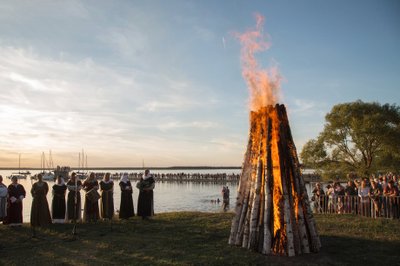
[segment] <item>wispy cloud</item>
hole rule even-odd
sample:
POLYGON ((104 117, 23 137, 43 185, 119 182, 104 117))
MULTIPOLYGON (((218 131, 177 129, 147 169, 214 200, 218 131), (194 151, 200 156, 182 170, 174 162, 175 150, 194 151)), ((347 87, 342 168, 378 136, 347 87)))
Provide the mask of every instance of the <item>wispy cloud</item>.
POLYGON ((156 127, 163 131, 174 129, 188 128, 201 130, 202 129, 207 129, 212 128, 217 130, 218 129, 218 125, 216 123, 208 121, 195 121, 187 123, 180 122, 176 121, 172 122, 164 123, 156 125, 156 127))
POLYGON ((40 81, 32 78, 27 77, 17 73, 12 72, 7 75, 8 74, 3 74, 3 78, 8 78, 12 81, 18 83, 22 83, 22 85, 27 85, 23 87, 29 88, 35 91, 48 91, 57 92, 61 91, 61 89, 57 87, 47 85, 40 81))
POLYGON ((314 116, 321 117, 325 115, 327 111, 328 105, 327 103, 320 101, 322 102, 317 102, 303 98, 296 98, 289 101, 289 105, 287 107, 290 114, 297 117, 310 117, 314 116))
POLYGON ((42 57, 29 50, 0 46, 0 56, 4 59, 0 63, 0 134, 2 148, 10 152, 21 152, 29 154, 31 160, 37 160, 38 151, 52 149, 59 159, 75 162, 73 155, 83 147, 93 154, 93 159, 98 163, 105 161, 101 154, 117 158, 122 163, 133 164, 132 159, 137 165, 143 157, 149 162, 157 163, 183 162, 184 154, 188 152, 186 146, 190 143, 190 148, 201 151, 208 139, 203 136, 209 129, 218 130, 219 124, 212 117, 193 120, 186 116, 192 112, 197 116, 208 106, 214 106, 218 101, 212 95, 208 95, 189 81, 168 76, 145 73, 132 69, 111 68, 100 64, 89 58, 73 62, 60 59, 42 57), (172 131, 176 133, 164 135, 172 131), (160 154, 154 156, 155 151, 160 154))

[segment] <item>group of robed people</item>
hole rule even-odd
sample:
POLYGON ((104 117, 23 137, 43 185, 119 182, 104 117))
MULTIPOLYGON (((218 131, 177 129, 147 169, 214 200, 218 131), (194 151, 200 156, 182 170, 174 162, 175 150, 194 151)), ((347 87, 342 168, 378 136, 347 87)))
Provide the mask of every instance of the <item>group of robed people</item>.
MULTIPOLYGON (((83 222, 94 222, 101 218, 104 219, 113 219, 114 215, 114 183, 110 177, 110 173, 106 173, 100 182, 97 181, 94 173, 91 173, 87 179, 83 182, 77 179, 76 174, 72 173, 70 178, 66 184, 62 176, 58 176, 52 188, 53 197, 51 204, 51 213, 46 197, 49 191, 49 187, 47 182, 43 181, 41 173, 37 175, 37 181, 32 186, 31 193, 33 198, 32 203, 30 221, 32 226, 45 226, 52 223, 77 222, 82 220, 81 213, 81 190, 85 191, 85 198, 83 214, 83 222)), ((18 178, 12 178, 12 182, 8 187, 4 184, 0 175, 0 219, 4 224, 13 225, 21 225, 23 221, 22 211, 23 207, 22 202, 26 195, 24 187, 18 183, 18 178)), ((155 181, 149 170, 146 170, 144 175, 136 185, 139 190, 138 204, 137 209, 137 215, 145 219, 154 214, 154 207, 153 190, 155 186, 155 181)), ((127 173, 122 175, 119 184, 121 191, 121 197, 119 215, 119 219, 128 219, 135 215, 132 195, 133 191, 131 182, 127 173)))

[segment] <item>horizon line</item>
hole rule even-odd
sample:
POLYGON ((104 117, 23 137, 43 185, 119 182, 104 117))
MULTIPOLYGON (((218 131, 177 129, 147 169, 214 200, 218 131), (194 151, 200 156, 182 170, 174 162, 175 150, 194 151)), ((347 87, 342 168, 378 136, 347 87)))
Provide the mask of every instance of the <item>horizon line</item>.
MULTIPOLYGON (((160 166, 143 167, 136 166, 132 166, 114 167, 116 166, 109 167, 100 166, 96 167, 70 167, 71 171, 76 170, 108 170, 106 169, 115 170, 143 170, 147 169, 152 170, 170 170, 191 169, 240 169, 243 167, 239 166, 168 166, 164 167, 160 166)), ((53 170, 57 167, 53 168, 28 167, 15 168, 17 167, 0 167, 0 170, 53 170)), ((64 166, 59 166, 62 167, 66 167, 64 166)))

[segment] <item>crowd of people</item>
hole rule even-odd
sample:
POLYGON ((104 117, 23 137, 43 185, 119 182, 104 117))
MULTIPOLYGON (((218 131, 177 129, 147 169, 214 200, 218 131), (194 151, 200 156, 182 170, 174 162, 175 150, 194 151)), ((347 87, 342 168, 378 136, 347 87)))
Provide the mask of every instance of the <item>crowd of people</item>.
MULTIPOLYGON (((156 173, 152 175, 159 181, 208 181, 217 182, 222 181, 226 182, 227 181, 239 181, 240 177, 240 174, 233 173, 229 174, 223 173, 216 173, 212 174, 208 173, 187 173, 181 172, 183 173, 156 173)), ((134 172, 129 174, 129 180, 141 180, 143 173, 134 172)), ((119 179, 123 173, 116 173, 112 175, 112 179, 119 179)), ((98 172, 98 177, 101 178, 103 174, 98 172)))
POLYGON ((325 191, 322 187, 320 183, 316 183, 312 193, 313 194, 311 199, 313 203, 314 212, 319 213, 354 213, 370 217, 388 217, 397 219, 400 218, 400 212, 399 208, 400 202, 400 193, 399 195, 400 181, 399 176, 390 173, 385 175, 380 175, 376 177, 372 175, 370 178, 357 179, 349 180, 345 186, 338 182, 331 182, 327 185, 325 191))
MULTIPOLYGON (((52 223, 77 222, 81 221, 86 222, 95 222, 100 219, 110 220, 114 218, 114 200, 113 196, 114 186, 110 173, 105 173, 102 180, 99 183, 94 173, 90 174, 87 179, 82 182, 76 177, 76 173, 73 172, 66 183, 64 179, 61 175, 57 176, 55 184, 50 188, 47 182, 43 181, 43 175, 37 174, 37 181, 33 184, 31 189, 32 199, 30 223, 33 227, 39 227, 46 226, 52 223), (81 216, 81 189, 85 194, 85 200, 84 204, 83 219, 81 216), (50 209, 47 199, 47 195, 51 188, 53 196, 50 209)), ((23 201, 27 193, 16 177, 11 178, 12 183, 7 187, 3 182, 3 178, 0 174, 0 221, 11 226, 22 225, 23 219, 23 201)), ((142 219, 147 219, 154 215, 153 198, 153 190, 155 186, 155 179, 148 169, 135 186, 139 189, 139 194, 137 204, 137 215, 142 217, 142 219)), ((132 195, 133 191, 127 172, 121 176, 119 184, 121 191, 121 197, 119 215, 119 219, 128 219, 135 215, 132 195)))

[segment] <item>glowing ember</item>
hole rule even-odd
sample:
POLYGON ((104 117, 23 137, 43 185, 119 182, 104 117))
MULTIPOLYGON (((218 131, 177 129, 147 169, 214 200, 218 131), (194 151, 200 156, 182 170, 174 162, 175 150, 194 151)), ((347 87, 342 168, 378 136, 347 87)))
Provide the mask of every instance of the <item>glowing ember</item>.
POLYGON ((292 256, 304 253, 317 252, 321 246, 309 202, 303 178, 300 173, 299 163, 295 146, 292 138, 285 107, 278 104, 274 107, 270 106, 262 108, 257 112, 251 112, 250 121, 251 125, 248 146, 243 165, 242 174, 239 186, 236 207, 236 215, 233 219, 229 243, 251 249, 266 254, 275 254, 292 256))

